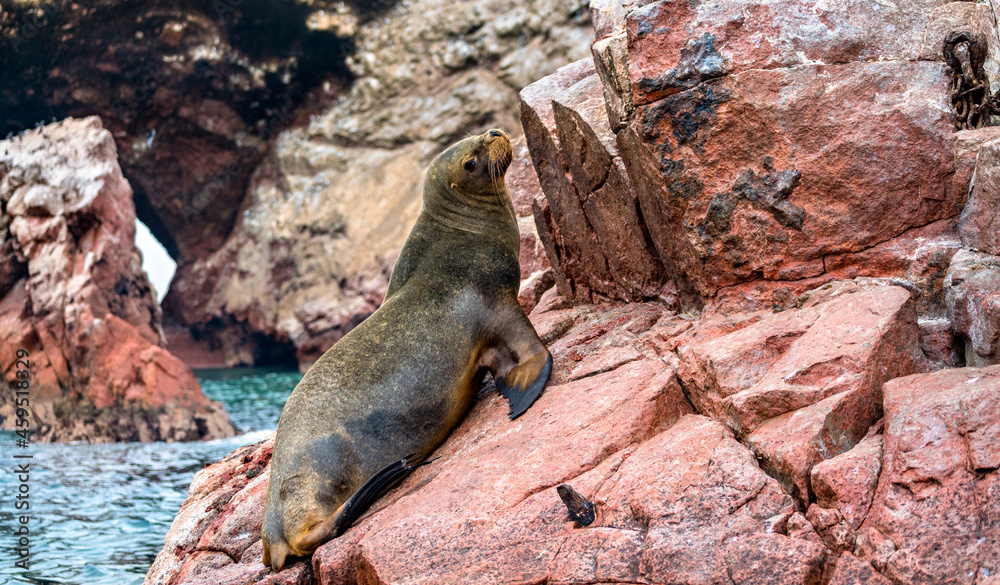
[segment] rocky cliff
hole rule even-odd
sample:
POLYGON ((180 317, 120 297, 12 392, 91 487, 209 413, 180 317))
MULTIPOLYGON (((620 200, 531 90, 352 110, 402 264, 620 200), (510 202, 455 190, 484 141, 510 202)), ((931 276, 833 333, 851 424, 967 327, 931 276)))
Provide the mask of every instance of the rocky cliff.
POLYGON ((538 402, 521 419, 509 422, 502 399, 487 391, 429 464, 389 493, 347 533, 277 575, 260 564, 259 526, 273 440, 246 447, 198 474, 146 583, 415 583, 996 584, 1000 567, 1000 459, 1000 373, 998 288, 996 127, 965 128, 973 106, 980 126, 994 115, 1000 36, 990 3, 932 1, 917 3, 631 2, 593 1, 594 57, 573 63, 520 92, 527 149, 511 167, 521 206, 531 205, 539 241, 551 265, 552 286, 534 305, 530 318, 554 356, 552 379, 538 402), (572 520, 556 489, 566 482, 594 504, 596 520, 585 527, 572 520))
POLYGON ((58 0, 6 3, 0 14, 0 67, 6 73, 0 83, 0 136, 68 116, 98 115, 115 137, 123 171, 133 187, 138 215, 176 260, 194 259, 217 249, 233 227, 250 175, 275 133, 289 126, 303 103, 314 109, 332 101, 351 77, 344 62, 352 47, 351 37, 359 19, 373 17, 366 11, 352 9, 340 2, 299 2, 276 0, 222 0, 218 2, 111 0, 77 3, 58 0))
MULTIPOLYGON (((823 5, 734 1, 680 8, 665 2, 633 3, 595 2, 594 59, 534 84, 522 93, 522 112, 528 143, 545 192, 536 215, 562 294, 588 301, 593 295, 630 300, 658 297, 662 288, 677 290, 684 308, 719 310, 788 307, 801 292, 837 278, 860 276, 900 276, 922 288, 923 314, 942 306, 941 283, 951 255, 959 247, 957 229, 980 144, 992 135, 984 129, 955 134, 950 34, 964 31, 987 56, 972 67, 981 78, 990 69, 995 92, 998 37, 989 5, 963 2, 910 3, 900 8, 843 2, 823 5), (624 193, 618 201, 606 192, 624 193)), ((983 232, 981 209, 962 219, 966 246, 983 232)))
MULTIPOLYGON (((137 214, 179 263, 179 269, 164 307, 166 337, 171 350, 200 366, 296 364, 305 367, 381 303, 389 269, 418 209, 421 170, 438 149, 463 135, 497 125, 519 134, 517 92, 528 83, 588 54, 592 33, 587 2, 469 0, 460 4, 422 0, 363 2, 275 0, 222 0, 218 2, 106 0, 86 4, 44 0, 0 7, 0 67, 9 74, 0 81, 0 136, 65 116, 99 115, 116 140, 124 176, 132 183, 137 214)), ((527 297, 533 303, 552 276, 538 276, 527 297)), ((530 205, 520 207, 523 217, 530 217, 530 205)))
MULTIPOLYGON (((233 231, 216 251, 182 262, 163 307, 168 320, 191 332, 195 343, 220 350, 226 365, 259 364, 269 359, 293 360, 305 368, 381 303, 392 264, 420 208, 420 187, 423 169, 434 155, 457 138, 495 126, 517 131, 518 90, 564 64, 586 56, 592 35, 586 3, 540 0, 452 2, 425 0, 400 3, 375 20, 359 24, 354 39, 356 51, 347 62, 355 79, 349 90, 328 108, 311 117, 306 125, 281 131, 261 164, 254 170, 233 231)), ((522 217, 530 217, 530 204, 518 206, 522 217)))
MULTIPOLYGON (((174 441, 228 437, 235 432, 222 406, 207 399, 190 369, 165 349, 159 309, 134 244, 135 214, 130 186, 120 172, 114 140, 98 118, 68 119, 0 142, 0 358, 6 380, 15 380, 16 352, 26 350, 30 365, 29 418, 34 441, 174 441)), ((14 429, 19 406, 12 391, 0 396, 0 421, 5 429, 14 429)))

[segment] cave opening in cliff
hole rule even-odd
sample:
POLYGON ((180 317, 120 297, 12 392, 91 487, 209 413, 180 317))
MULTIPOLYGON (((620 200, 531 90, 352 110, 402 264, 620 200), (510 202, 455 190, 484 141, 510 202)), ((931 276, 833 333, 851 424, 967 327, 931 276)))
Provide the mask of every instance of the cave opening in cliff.
POLYGON ((257 333, 253 335, 256 339, 253 355, 253 366, 258 367, 278 368, 291 370, 298 369, 299 364, 294 344, 288 341, 280 341, 266 335, 257 333))
POLYGON ((143 256, 142 267, 155 290, 158 303, 162 301, 168 290, 176 270, 176 263, 161 242, 155 237, 151 231, 138 217, 135 221, 135 244, 143 256))

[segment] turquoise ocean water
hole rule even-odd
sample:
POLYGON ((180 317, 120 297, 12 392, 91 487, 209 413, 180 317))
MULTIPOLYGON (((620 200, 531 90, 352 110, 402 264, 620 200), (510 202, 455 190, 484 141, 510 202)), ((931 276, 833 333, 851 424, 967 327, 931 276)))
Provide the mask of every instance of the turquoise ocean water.
POLYGON ((35 456, 30 460, 31 552, 30 571, 15 567, 15 497, 19 484, 12 455, 25 452, 15 447, 13 433, 0 432, 0 447, 5 468, 0 475, 0 583, 119 585, 138 585, 163 545, 163 539, 185 496, 193 475, 207 463, 215 462, 239 447, 260 440, 275 428, 284 402, 301 375, 295 372, 256 369, 197 372, 207 396, 223 403, 235 425, 246 433, 235 438, 201 443, 146 443, 86 445, 33 445, 25 450, 35 456))

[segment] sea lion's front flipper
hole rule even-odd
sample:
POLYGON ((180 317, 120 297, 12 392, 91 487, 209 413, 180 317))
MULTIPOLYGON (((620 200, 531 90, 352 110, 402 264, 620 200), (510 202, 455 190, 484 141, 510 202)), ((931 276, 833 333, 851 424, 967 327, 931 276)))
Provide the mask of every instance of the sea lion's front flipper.
MULTIPOLYGON (((537 400, 546 384, 552 368, 552 357, 549 353, 542 368, 538 370, 533 380, 525 387, 507 381, 515 379, 510 376, 501 375, 494 380, 500 394, 508 399, 510 406, 509 417, 512 421, 521 415, 537 400)), ((515 366, 512 371, 516 370, 520 366, 515 366)))
POLYGON ((431 463, 434 459, 416 463, 415 454, 411 454, 387 466, 368 479, 344 504, 337 513, 332 529, 332 534, 327 538, 339 536, 344 532, 384 493, 419 467, 431 463))
POLYGON ((533 327, 518 305, 512 308, 509 319, 501 320, 502 326, 499 332, 500 341, 497 345, 487 348, 482 355, 481 364, 490 369, 500 394, 509 400, 510 406, 509 417, 512 421, 523 414, 539 397, 548 380, 552 366, 551 354, 539 339, 533 327))

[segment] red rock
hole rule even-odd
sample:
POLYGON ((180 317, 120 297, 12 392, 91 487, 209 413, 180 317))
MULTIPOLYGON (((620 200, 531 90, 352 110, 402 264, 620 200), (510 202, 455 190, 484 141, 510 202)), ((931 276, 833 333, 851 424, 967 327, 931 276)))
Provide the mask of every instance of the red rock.
POLYGON ((569 380, 575 380, 614 370, 628 363, 644 358, 643 354, 638 350, 630 346, 609 348, 605 351, 585 357, 581 362, 569 371, 569 380))
POLYGON ((970 186, 969 200, 962 213, 960 229, 963 245, 988 254, 1000 255, 1000 128, 984 128, 973 131, 992 138, 981 144, 976 157, 974 180, 970 186))
POLYGON ((665 281, 658 257, 648 244, 642 232, 637 203, 615 145, 615 139, 608 122, 602 85, 589 59, 568 66, 521 91, 522 117, 527 141, 547 204, 548 213, 535 214, 539 230, 548 232, 542 242, 549 242, 546 250, 562 285, 562 293, 589 302, 592 292, 625 300, 638 300, 659 297, 665 281))
POLYGON ((178 582, 189 582, 193 581, 200 575, 204 573, 218 570, 233 564, 233 559, 226 553, 207 550, 200 550, 193 553, 187 557, 177 577, 178 582))
POLYGON ((627 37, 624 31, 624 22, 621 23, 622 30, 608 36, 602 36, 598 32, 598 40, 590 47, 596 70, 602 82, 605 103, 609 125, 615 133, 625 127, 634 114, 635 109, 632 99, 632 92, 630 88, 628 60, 627 37))
MULTIPOLYGON (((268 576, 268 569, 261 564, 257 567, 250 568, 237 564, 231 564, 221 568, 204 572, 189 580, 179 581, 190 585, 242 585, 248 583, 263 583, 268 576)), ((295 569, 290 566, 290 572, 294 573, 295 569)))
POLYGON ((772 314, 758 313, 728 318, 734 331, 714 324, 704 335, 700 335, 698 326, 678 338, 679 374, 696 409, 727 423, 740 437, 751 433, 767 420, 845 392, 858 392, 862 395, 854 403, 867 422, 854 441, 860 440, 869 426, 877 420, 881 384, 888 379, 928 368, 917 344, 918 337, 913 303, 907 290, 879 281, 860 279, 826 285, 803 297, 801 308, 772 314))
POLYGON ((873 528, 869 527, 863 527, 858 531, 857 538, 856 552, 860 558, 867 560, 880 572, 884 572, 890 557, 896 552, 896 548, 892 541, 888 540, 879 532, 873 528))
MULTIPOLYGON (((228 518, 222 515, 224 509, 227 515, 237 508, 229 505, 256 477, 264 473, 273 451, 273 435, 258 443, 240 448, 221 461, 207 466, 195 474, 186 499, 167 533, 163 550, 159 553, 147 574, 145 584, 166 585, 184 583, 179 577, 182 571, 192 575, 211 572, 218 568, 217 559, 210 557, 198 562, 193 555, 202 537, 210 527, 242 521, 241 517, 228 518), (205 568, 197 568, 204 563, 205 568)), ((262 510, 253 511, 242 507, 239 512, 259 519, 262 510)))
POLYGON ((918 315, 939 316, 945 313, 945 276, 953 255, 961 248, 956 218, 949 218, 908 230, 901 235, 859 252, 826 255, 823 261, 825 272, 819 275, 799 280, 771 280, 759 279, 721 289, 704 308, 703 315, 723 315, 766 309, 778 311, 795 307, 800 296, 806 292, 837 280, 847 280, 860 277, 873 278, 891 278, 915 294, 918 315))
POLYGON ((823 508, 836 508, 854 529, 860 528, 867 514, 874 495, 881 467, 883 441, 881 436, 874 436, 863 440, 853 448, 846 452, 816 464, 810 474, 811 488, 816 497, 816 503, 823 508))
POLYGON ((520 246, 519 259, 521 271, 521 284, 518 296, 519 302, 526 313, 530 313, 538 303, 545 292, 555 284, 555 278, 532 214, 532 203, 537 199, 544 199, 523 135, 512 142, 513 154, 512 161, 504 178, 517 215, 520 234, 520 246))
POLYGON ((820 585, 826 560, 826 552, 823 546, 805 541, 792 539, 778 534, 762 534, 752 536, 744 540, 735 540, 729 545, 726 555, 726 560, 729 567, 729 575, 735 585, 779 584, 798 585, 820 585))
MULTIPOLYGON (((763 522, 768 518, 793 509, 790 498, 780 490, 778 484, 760 471, 748 450, 737 442, 725 428, 706 417, 688 416, 632 453, 594 498, 602 512, 601 525, 632 530, 648 528, 641 557, 640 572, 642 579, 654 582, 669 575, 674 582, 709 583, 723 579, 727 572, 749 570, 756 559, 733 550, 733 544, 754 542, 751 535, 763 532, 763 522)), ((799 546, 783 536, 781 540, 760 556, 785 557, 799 546)))
POLYGON ((714 78, 751 69, 789 68, 801 65, 891 60, 915 60, 920 57, 943 61, 940 47, 947 33, 926 39, 931 10, 947 3, 943 0, 932 0, 901 5, 895 9, 887 9, 881 5, 842 0, 817 6, 800 0, 775 3, 741 0, 728 0, 707 5, 678 3, 660 0, 631 11, 626 18, 629 54, 629 71, 634 102, 639 106, 714 78), (937 47, 933 54, 919 55, 924 41, 937 47))
POLYGON ((695 408, 722 421, 743 438, 764 466, 804 508, 813 499, 808 477, 813 465, 853 448, 881 416, 881 384, 895 377, 931 369, 919 348, 914 304, 907 290, 878 281, 860 280, 831 283, 801 297, 801 308, 774 314, 759 313, 732 318, 734 332, 712 324, 703 335, 697 326, 677 338, 678 372, 695 408))
POLYGON ((809 521, 805 515, 800 512, 794 512, 788 517, 785 530, 788 536, 794 539, 802 540, 823 546, 824 540, 818 533, 815 526, 809 521))
POLYGON ((512 140, 512 159, 505 176, 505 182, 517 217, 532 218, 532 202, 536 199, 545 197, 543 196, 537 173, 534 168, 525 137, 521 136, 512 140))
MULTIPOLYGON (((207 400, 191 370, 164 348, 161 315, 134 244, 135 214, 131 190, 118 165, 114 141, 97 118, 63 121, 0 143, 0 197, 6 204, 7 214, 0 230, 0 241, 10 242, 17 270, 6 272, 17 280, 0 284, 1 357, 7 380, 14 378, 16 350, 28 350, 32 361, 31 408, 35 441, 169 441, 207 439, 231 436, 235 432, 220 404, 207 400)), ((0 398, 0 417, 4 428, 14 428, 13 394, 0 398)))
POLYGON ((849 552, 844 552, 836 559, 836 564, 828 585, 891 585, 891 581, 875 571, 873 567, 868 563, 859 559, 849 552))
POLYGON ((955 168, 953 129, 948 109, 946 67, 939 63, 894 61, 745 71, 638 108, 630 127, 618 134, 619 149, 638 194, 648 231, 666 265, 674 265, 686 282, 677 282, 680 289, 692 288, 703 299, 716 295, 720 289, 756 279, 787 280, 822 275, 825 255, 860 251, 896 237, 910 229, 958 214, 964 201, 964 187, 951 181, 955 168))
POLYGON ((218 518, 210 525, 198 541, 198 548, 204 550, 215 550, 224 552, 233 558, 239 558, 251 546, 259 540, 264 502, 269 474, 269 469, 255 477, 228 502, 218 518))
POLYGON ((923 353, 934 365, 936 369, 961 366, 965 364, 964 347, 957 339, 954 333, 951 321, 947 318, 927 319, 920 318, 918 322, 920 333, 920 346, 923 353))
MULTIPOLYGON (((883 467, 874 502, 862 527, 878 534, 895 545, 896 551, 884 556, 885 575, 897 583, 977 583, 1000 570, 1000 451, 996 447, 1000 439, 1000 365, 986 368, 961 368, 895 379, 885 385, 885 440, 883 467)), ((877 569, 881 560, 876 557, 873 561, 877 569)))
POLYGON ((1000 363, 1000 256, 993 256, 963 249, 953 259, 946 278, 948 312, 954 330, 965 342, 965 364, 971 366, 982 366, 1000 363))
POLYGON ((551 266, 545 254, 544 246, 539 238, 532 213, 532 202, 544 196, 531 160, 524 137, 523 136, 514 140, 512 144, 513 153, 511 162, 505 177, 505 182, 513 203, 520 233, 520 253, 519 258, 522 280, 528 279, 537 273, 551 270, 551 266))
POLYGON ((527 315, 532 312, 536 306, 540 303, 545 292, 553 288, 555 281, 553 273, 551 269, 538 272, 521 281, 518 294, 518 302, 527 315))
POLYGON ((813 466, 827 458, 850 450, 867 432, 869 427, 880 415, 880 404, 876 399, 877 392, 870 388, 843 392, 767 421, 746 437, 746 443, 755 453, 764 469, 781 483, 804 506, 814 497, 808 478, 813 466))
POLYGON ((855 550, 857 538, 855 530, 851 527, 838 510, 823 508, 815 504, 810 504, 806 514, 807 520, 814 526, 817 533, 822 539, 825 546, 835 552, 849 552, 855 550))
POLYGON ((624 31, 626 15, 637 6, 636 0, 593 0, 590 4, 591 15, 596 39, 600 40, 624 31))

